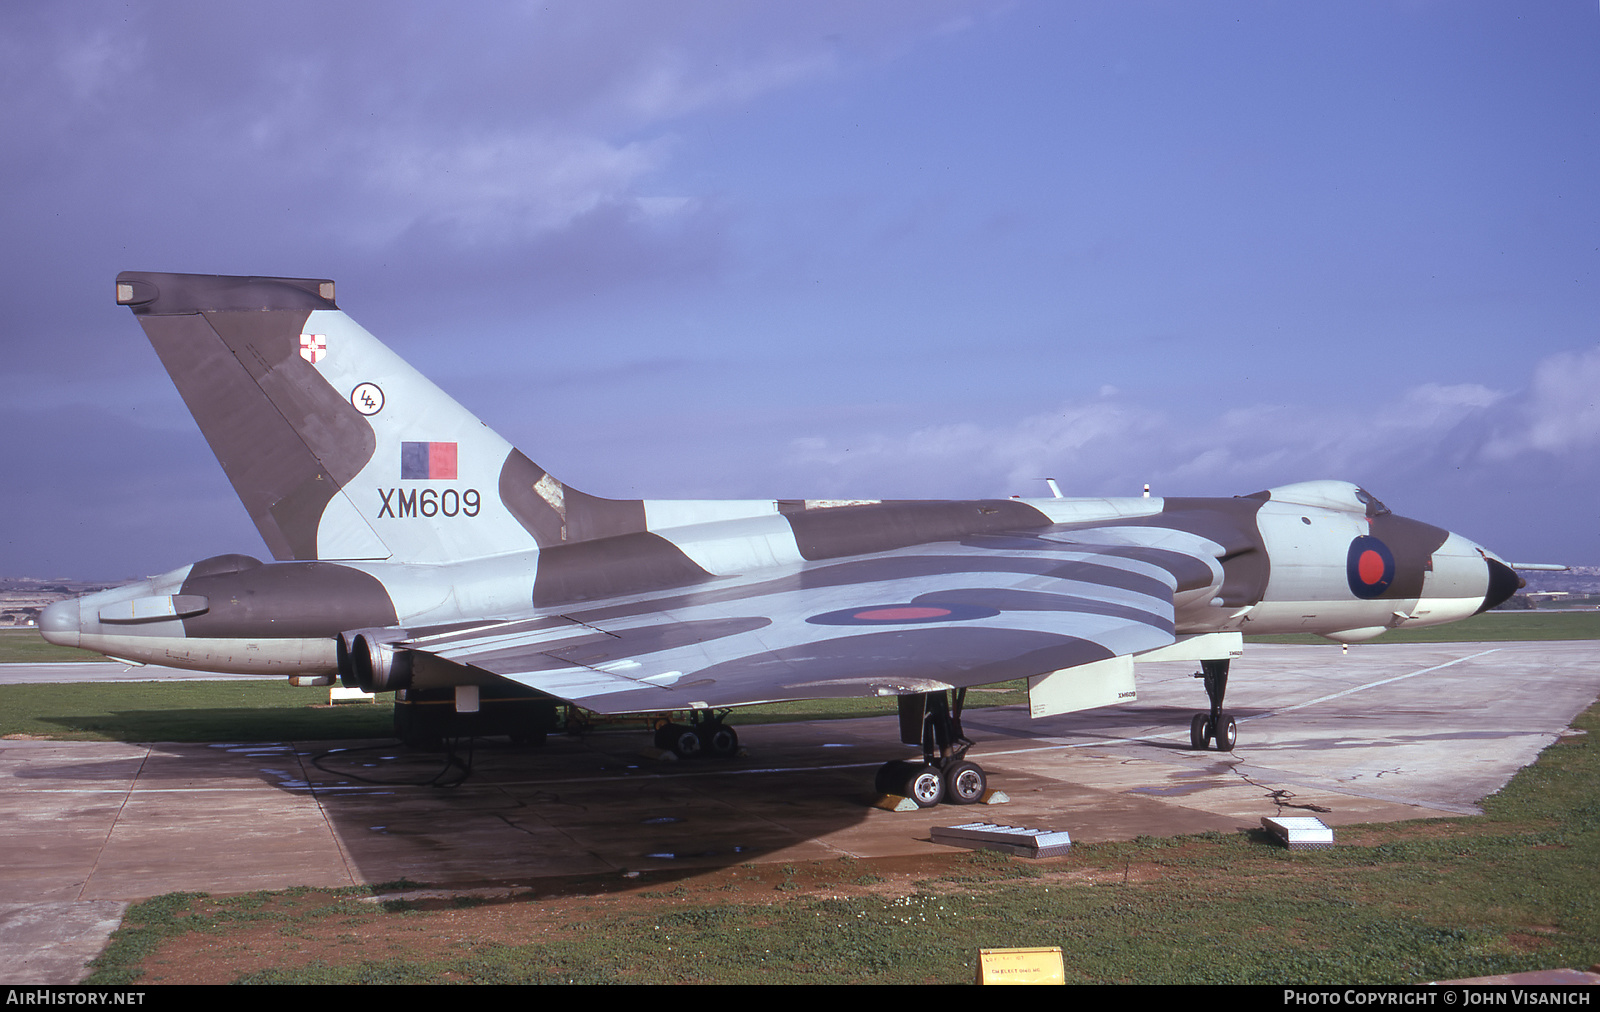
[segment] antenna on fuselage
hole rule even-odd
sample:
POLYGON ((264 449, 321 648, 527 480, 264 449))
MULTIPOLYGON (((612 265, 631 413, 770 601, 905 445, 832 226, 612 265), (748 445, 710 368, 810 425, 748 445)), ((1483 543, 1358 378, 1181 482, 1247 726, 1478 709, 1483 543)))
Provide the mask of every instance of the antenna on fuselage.
POLYGON ((1042 479, 1047 485, 1053 497, 1059 499, 1064 497, 1054 478, 1047 477, 1042 479))

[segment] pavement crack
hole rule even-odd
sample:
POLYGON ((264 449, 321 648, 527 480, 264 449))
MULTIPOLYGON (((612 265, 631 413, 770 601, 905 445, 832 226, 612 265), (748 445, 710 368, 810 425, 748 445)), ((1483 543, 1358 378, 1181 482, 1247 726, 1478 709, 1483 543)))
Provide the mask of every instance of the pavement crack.
POLYGON ((1261 790, 1267 799, 1277 807, 1279 814, 1285 809, 1293 809, 1324 813, 1332 812, 1331 808, 1309 803, 1298 803, 1291 801, 1297 796, 1290 790, 1279 788, 1272 788, 1254 779, 1240 769, 1242 760, 1224 764, 1229 772, 1251 786, 1261 790))
POLYGON ((85 899, 90 883, 96 875, 118 825, 121 821, 140 779, 151 756, 152 750, 146 747, 141 755, 138 768, 128 780, 126 789, 108 826, 99 846, 96 850, 94 860, 88 872, 84 877, 77 899, 81 901, 85 899))

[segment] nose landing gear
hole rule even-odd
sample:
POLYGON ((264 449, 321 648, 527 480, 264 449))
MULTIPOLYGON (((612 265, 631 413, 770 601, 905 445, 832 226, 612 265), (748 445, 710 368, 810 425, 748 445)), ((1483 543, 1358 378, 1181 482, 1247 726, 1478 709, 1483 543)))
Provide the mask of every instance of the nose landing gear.
POLYGON ((1191 721, 1190 734, 1191 749, 1204 750, 1213 741, 1217 751, 1232 752, 1237 740, 1236 720, 1229 714, 1221 712, 1226 690, 1230 659, 1202 660, 1202 672, 1195 672, 1194 677, 1202 679, 1210 701, 1210 713, 1196 713, 1191 721))

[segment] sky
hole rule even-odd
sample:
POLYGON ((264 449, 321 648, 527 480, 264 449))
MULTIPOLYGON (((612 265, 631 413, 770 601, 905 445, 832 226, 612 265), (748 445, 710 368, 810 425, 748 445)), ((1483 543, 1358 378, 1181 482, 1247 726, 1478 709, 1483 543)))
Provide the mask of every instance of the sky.
POLYGON ((0 4, 0 229, 8 310, 0 327, 0 428, 7 479, 0 505, 0 574, 116 580, 162 572, 217 553, 268 554, 130 312, 113 302, 119 270, 334 278, 347 312, 569 486, 626 498, 959 498, 1046 494, 1044 476, 1077 495, 1230 495, 1320 477, 1357 481, 1399 513, 1455 530, 1515 561, 1600 565, 1600 12, 1595 1, 1242 2, 1017 0, 578 0, 534 3, 104 2, 0 4))

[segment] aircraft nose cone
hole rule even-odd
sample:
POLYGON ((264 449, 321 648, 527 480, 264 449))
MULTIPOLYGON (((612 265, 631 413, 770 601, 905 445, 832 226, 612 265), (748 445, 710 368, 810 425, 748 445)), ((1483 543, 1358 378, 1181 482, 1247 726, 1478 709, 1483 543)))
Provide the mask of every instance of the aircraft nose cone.
POLYGON ((1508 566, 1494 558, 1484 557, 1489 571, 1487 591, 1483 603, 1477 611, 1481 613, 1493 608, 1507 600, 1519 589, 1525 586, 1525 582, 1508 566))
POLYGON ((56 602, 46 607, 41 614, 39 629, 44 638, 52 644, 75 647, 79 645, 81 618, 79 599, 75 598, 56 602))

